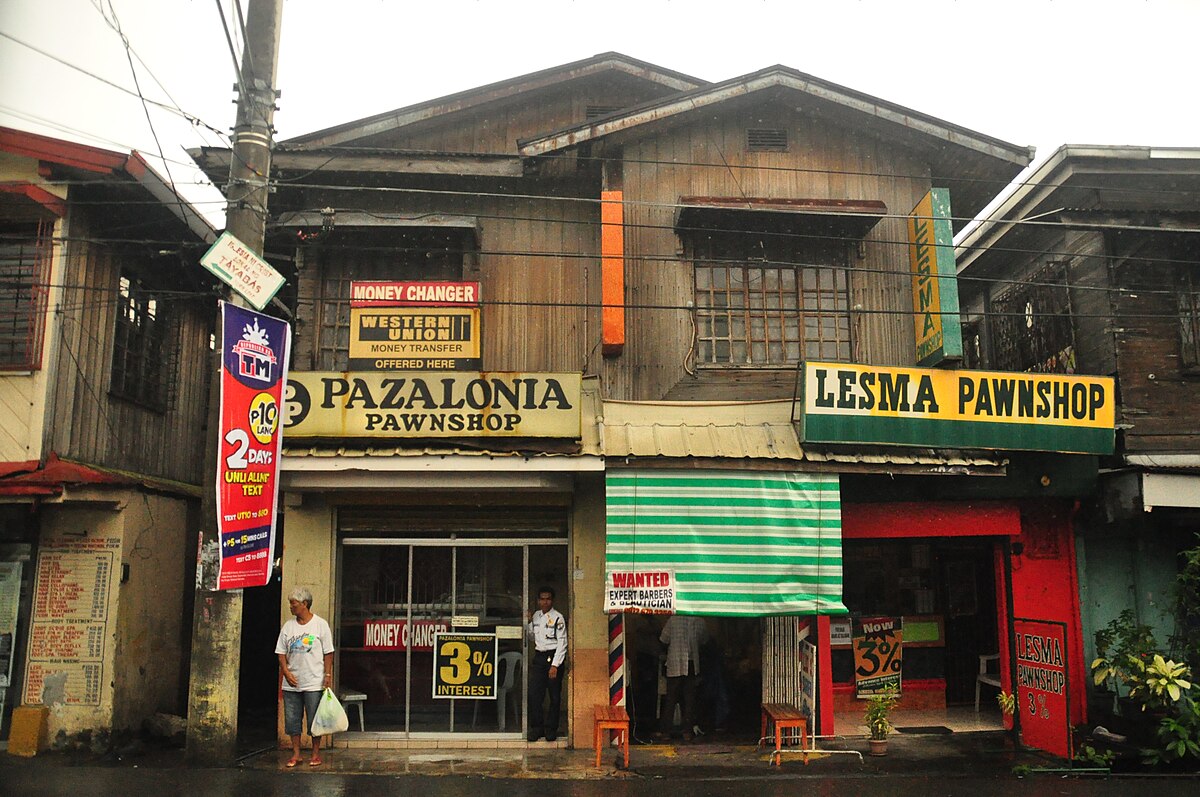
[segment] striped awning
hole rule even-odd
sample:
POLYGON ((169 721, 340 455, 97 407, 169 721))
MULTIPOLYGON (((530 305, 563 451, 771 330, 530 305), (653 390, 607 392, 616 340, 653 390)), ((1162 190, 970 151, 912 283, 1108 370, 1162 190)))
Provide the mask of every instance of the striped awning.
POLYGON ((807 474, 787 472, 620 470, 607 472, 606 568, 610 571, 674 571, 676 583, 675 612, 700 615, 759 616, 790 614, 846 614, 841 598, 842 574, 840 490, 837 474, 807 474))

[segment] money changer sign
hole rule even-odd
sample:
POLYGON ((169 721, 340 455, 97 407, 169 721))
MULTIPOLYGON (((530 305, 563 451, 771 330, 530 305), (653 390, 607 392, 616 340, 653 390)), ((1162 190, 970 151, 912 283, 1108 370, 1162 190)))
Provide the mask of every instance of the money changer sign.
POLYGON ((801 433, 804 442, 835 442, 1004 449, 1106 454, 1113 452, 1115 431, 1114 390, 1112 378, 1053 374, 909 368, 806 362, 801 433))
POLYGON ((578 439, 581 433, 581 374, 569 373, 461 372, 293 372, 289 377, 286 398, 288 438, 513 437, 552 437, 578 439))

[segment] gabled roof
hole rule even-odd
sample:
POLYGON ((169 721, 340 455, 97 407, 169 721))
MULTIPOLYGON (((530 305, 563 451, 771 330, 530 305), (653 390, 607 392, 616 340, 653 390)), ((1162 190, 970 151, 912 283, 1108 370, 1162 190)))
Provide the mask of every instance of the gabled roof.
POLYGON ((955 203, 955 216, 974 215, 988 202, 1004 184, 1032 161, 1034 148, 1015 145, 778 64, 737 78, 684 91, 602 117, 518 142, 520 155, 527 157, 547 155, 600 138, 773 89, 792 90, 809 98, 816 104, 868 124, 899 142, 933 154, 933 184, 951 188, 955 203))
POLYGON ((188 228, 196 237, 208 242, 216 239, 215 229, 186 201, 179 197, 171 186, 156 172, 138 151, 125 154, 6 127, 0 127, 0 150, 37 160, 49 182, 54 182, 54 169, 63 169, 76 176, 101 183, 108 182, 138 185, 188 228))
POLYGON ((606 52, 581 60, 448 95, 289 139, 284 144, 323 147, 343 144, 451 113, 459 112, 487 103, 577 79, 610 72, 620 73, 661 85, 672 92, 691 89, 706 84, 703 80, 614 52, 606 52))
POLYGON ((978 274, 1005 259, 1005 251, 1023 246, 1017 238, 1032 238, 1070 211, 1091 211, 1104 210, 1136 216, 1157 210, 1165 215, 1176 216, 1200 210, 1200 148, 1165 148, 1121 146, 1064 145, 1016 185, 989 216, 967 232, 955 247, 959 273, 971 268, 973 274, 978 274), (990 252, 1004 238, 1004 247, 990 252))

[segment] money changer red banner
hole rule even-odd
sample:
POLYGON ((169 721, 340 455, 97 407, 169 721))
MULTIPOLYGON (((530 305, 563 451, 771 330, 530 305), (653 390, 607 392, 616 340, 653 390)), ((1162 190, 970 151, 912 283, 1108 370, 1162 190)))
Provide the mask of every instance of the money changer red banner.
POLYGON ((290 346, 290 329, 287 323, 251 310, 222 302, 222 355, 220 417, 221 442, 217 473, 217 514, 220 545, 220 567, 217 589, 232 589, 266 585, 271 573, 278 488, 278 462, 281 444, 281 410, 290 346))

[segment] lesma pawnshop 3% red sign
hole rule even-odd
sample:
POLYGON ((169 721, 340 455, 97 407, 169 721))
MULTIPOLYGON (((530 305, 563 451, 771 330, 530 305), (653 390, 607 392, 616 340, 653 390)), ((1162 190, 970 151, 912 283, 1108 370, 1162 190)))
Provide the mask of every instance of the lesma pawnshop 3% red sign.
POLYGON ((320 437, 556 437, 576 439, 580 437, 582 377, 577 373, 425 372, 291 372, 285 394, 286 422, 285 434, 289 438, 320 437))

